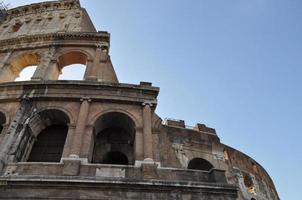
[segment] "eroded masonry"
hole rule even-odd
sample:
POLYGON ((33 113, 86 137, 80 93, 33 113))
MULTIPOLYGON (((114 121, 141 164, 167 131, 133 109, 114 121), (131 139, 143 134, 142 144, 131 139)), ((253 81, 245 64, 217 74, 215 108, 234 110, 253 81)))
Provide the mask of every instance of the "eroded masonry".
POLYGON ((155 113, 159 88, 147 82, 142 82, 138 85, 119 83, 109 55, 110 43, 110 33, 96 30, 87 13, 78 0, 62 0, 38 3, 15 8, 9 10, 1 9, 0 22, 0 185, 0 199, 89 199, 164 200, 168 199, 189 200, 278 200, 279 198, 271 179, 264 169, 252 158, 220 142, 219 138, 214 129, 208 127, 201 123, 192 128, 187 128, 183 120, 163 120, 155 113), (57 80, 64 68, 80 63, 86 67, 83 80, 74 81, 57 80), (28 81, 15 81, 23 70, 31 66, 35 66, 35 72, 28 81))

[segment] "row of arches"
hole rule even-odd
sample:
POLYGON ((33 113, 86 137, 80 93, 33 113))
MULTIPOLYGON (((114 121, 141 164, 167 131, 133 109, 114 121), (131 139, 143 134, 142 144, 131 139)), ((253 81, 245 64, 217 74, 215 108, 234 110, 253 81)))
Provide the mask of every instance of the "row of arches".
MULTIPOLYGON (((54 74, 48 75, 54 80, 83 80, 87 66, 88 61, 90 56, 86 52, 82 51, 75 50, 65 53, 60 54, 55 62, 56 63, 45 63, 49 67, 53 67, 50 65, 56 65, 57 70, 50 72, 54 74)), ((48 62, 38 53, 26 53, 16 57, 11 60, 7 66, 1 73, 6 75, 5 82, 20 81, 26 81, 32 79, 39 65, 43 62, 48 62)))
MULTIPOLYGON (((134 159, 135 122, 130 117, 123 113, 115 112, 110 112, 99 117, 94 124, 93 134, 94 140, 91 163, 110 164, 121 164, 123 165, 134 164, 134 159)), ((32 147, 27 147, 31 149, 30 154, 24 159, 30 162, 60 162, 63 152, 69 130, 70 119, 64 112, 56 110, 46 110, 37 114, 30 124, 30 127, 36 136, 36 140, 32 147)))
MULTIPOLYGON (((135 141, 136 127, 135 121, 125 113, 117 112, 109 112, 104 114, 103 114, 96 119, 93 129, 93 149, 91 157, 91 162, 101 164, 133 165, 135 161, 135 149, 134 145, 135 141)), ((33 162, 60 162, 69 131, 71 121, 69 115, 60 110, 54 109, 48 109, 36 113, 29 123, 28 128, 33 135, 35 143, 26 145, 26 150, 23 152, 30 152, 24 155, 22 161, 33 162)), ((212 164, 206 160, 201 158, 193 158, 188 164, 187 168, 193 170, 209 171, 215 167, 212 164)), ((0 111, 0 129, 2 130, 6 120, 5 115, 0 111)))
MULTIPOLYGON (((78 64, 71 64, 71 65, 64 67, 60 73, 58 80, 83 80, 86 68, 86 65, 78 64)), ((37 65, 31 65, 33 66, 28 66, 21 70, 19 74, 15 79, 14 81, 18 82, 21 81, 30 81, 34 74, 37 68, 37 65)))

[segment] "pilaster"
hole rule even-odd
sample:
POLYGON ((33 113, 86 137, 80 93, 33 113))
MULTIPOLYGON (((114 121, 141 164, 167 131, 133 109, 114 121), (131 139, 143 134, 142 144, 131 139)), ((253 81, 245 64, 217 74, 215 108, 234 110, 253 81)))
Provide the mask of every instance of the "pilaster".
POLYGON ((80 157, 80 155, 83 143, 83 134, 85 133, 87 116, 88 116, 90 104, 91 100, 88 98, 82 98, 81 101, 80 111, 79 112, 75 130, 73 136, 70 152, 69 153, 69 157, 80 157))
POLYGON ((151 119, 152 117, 151 108, 152 104, 148 102, 144 103, 143 104, 143 132, 144 150, 144 159, 149 159, 153 160, 153 148, 152 131, 152 123, 151 119))

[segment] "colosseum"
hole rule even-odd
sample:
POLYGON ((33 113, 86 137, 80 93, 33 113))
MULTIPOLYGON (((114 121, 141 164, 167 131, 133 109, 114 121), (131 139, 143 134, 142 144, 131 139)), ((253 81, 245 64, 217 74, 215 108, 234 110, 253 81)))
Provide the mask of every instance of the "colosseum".
POLYGON ((156 114, 157 100, 159 88, 148 82, 137 84, 119 83, 110 58, 110 34, 105 31, 97 31, 85 9, 81 7, 79 0, 60 0, 44 2, 8 9, 2 8, 0 13, 0 171, 0 199, 51 199, 154 200, 279 200, 278 195, 271 179, 263 167, 250 157, 233 148, 221 143, 215 130, 201 123, 192 128, 188 128, 183 120, 163 120, 156 114), (63 68, 73 64, 81 64, 87 66, 82 80, 58 80, 63 68), (38 66, 29 81, 15 81, 23 69, 31 66, 38 66))

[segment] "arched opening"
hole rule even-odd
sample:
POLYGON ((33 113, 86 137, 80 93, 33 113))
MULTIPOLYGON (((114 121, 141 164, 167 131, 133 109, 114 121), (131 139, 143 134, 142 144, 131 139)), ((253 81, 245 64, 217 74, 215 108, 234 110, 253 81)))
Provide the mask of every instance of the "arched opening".
POLYGON ((27 81, 31 80, 31 78, 33 75, 37 67, 38 66, 30 66, 26 67, 21 71, 19 75, 15 80, 16 81, 27 81))
POLYGON ((209 171, 214 168, 212 164, 206 160, 201 158, 195 158, 191 160, 188 165, 188 169, 198 170, 209 171))
POLYGON ((38 135, 37 140, 34 144, 33 148, 29 157, 28 162, 60 162, 67 134, 68 129, 68 125, 51 125, 45 129, 38 135))
POLYGON ((6 118, 4 113, 0 112, 0 133, 1 135, 4 128, 4 126, 6 122, 6 118))
POLYGON ((40 61, 40 56, 36 53, 27 53, 29 54, 25 54, 18 56, 11 61, 8 66, 4 69, 0 75, 0 82, 11 82, 17 80, 17 81, 24 80, 30 80, 34 72, 36 67, 33 66, 38 66, 40 61))
POLYGON ((68 127, 69 119, 67 115, 63 112, 58 110, 50 109, 52 110, 45 110, 37 114, 36 118, 35 118, 36 124, 31 124, 34 132, 38 133, 34 144, 29 155, 28 162, 60 162, 64 147, 68 131, 68 127))
POLYGON ((94 147, 92 159, 92 163, 111 164, 118 164, 123 165, 134 164, 134 151, 135 129, 135 123, 130 117, 125 114, 117 112, 113 112, 102 115, 96 122, 94 128, 95 134, 94 143, 94 147))
POLYGON ((60 72, 59 80, 83 80, 84 78, 85 73, 87 64, 88 56, 85 54, 84 53, 75 51, 76 52, 71 52, 61 55, 58 60, 58 67, 60 72))
POLYGON ((73 64, 71 65, 65 66, 62 70, 60 75, 58 79, 61 80, 82 80, 84 79, 85 69, 86 71, 86 67, 85 65, 77 64, 73 64))

